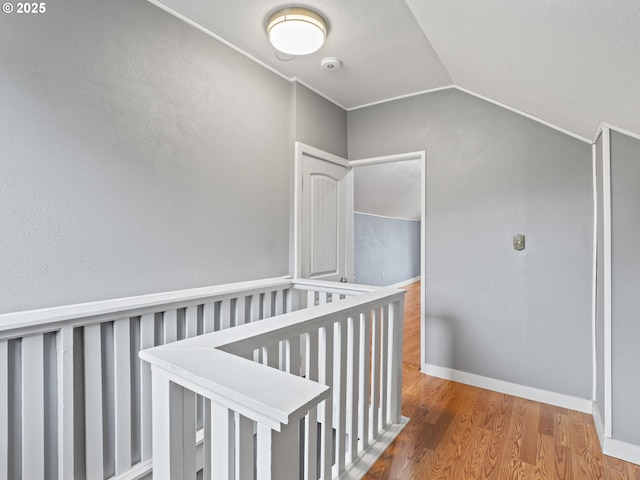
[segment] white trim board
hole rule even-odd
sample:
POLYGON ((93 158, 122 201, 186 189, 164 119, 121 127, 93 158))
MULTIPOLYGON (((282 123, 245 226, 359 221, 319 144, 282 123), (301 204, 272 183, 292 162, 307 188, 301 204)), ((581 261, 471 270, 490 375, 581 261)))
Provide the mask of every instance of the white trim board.
POLYGON ((597 144, 592 144, 592 178, 593 200, 593 238, 592 269, 592 400, 597 401, 597 343, 596 339, 597 335, 596 323, 597 315, 597 262, 598 240, 598 199, 597 176, 597 144))
POLYGON ((369 107, 404 99, 413 97, 425 94, 438 92, 440 91, 458 88, 453 84, 445 86, 414 92, 376 101, 369 103, 360 105, 346 109, 348 112, 369 107))
POLYGON ((635 133, 630 131, 610 124, 605 122, 602 122, 595 135, 593 143, 595 144, 603 130, 606 129, 612 130, 624 135, 631 137, 635 139, 640 140, 640 134, 635 133))
POLYGON ((424 149, 420 151, 409 152, 398 154, 388 155, 376 157, 352 160, 349 161, 350 166, 354 167, 361 166, 377 165, 378 164, 399 162, 415 160, 424 160, 426 156, 424 149))
POLYGON ((603 146, 603 173, 602 177, 603 191, 603 216, 602 223, 603 227, 604 299, 604 394, 604 424, 605 434, 608 438, 612 436, 612 320, 611 316, 612 310, 612 293, 611 289, 612 273, 612 257, 611 242, 612 238, 611 199, 611 167, 610 144, 610 130, 605 127, 602 132, 603 146))
POLYGON ((414 283, 421 280, 421 276, 418 276, 413 278, 393 284, 386 287, 387 288, 400 288, 414 283))
POLYGON ((403 217, 394 217, 383 215, 368 213, 369 212, 355 211, 354 209, 354 214, 358 214, 362 215, 375 217, 394 220, 399 220, 415 222, 420 222, 420 219, 411 219, 403 217))
POLYGON ((593 409, 591 400, 558 393, 496 379, 426 363, 422 363, 422 373, 440 378, 506 394, 581 412, 591 414, 593 409))

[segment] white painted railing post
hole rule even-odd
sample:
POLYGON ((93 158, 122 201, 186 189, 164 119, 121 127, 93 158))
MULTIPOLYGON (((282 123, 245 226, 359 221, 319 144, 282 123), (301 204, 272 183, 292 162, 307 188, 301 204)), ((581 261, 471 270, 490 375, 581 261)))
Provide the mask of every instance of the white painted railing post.
POLYGON ((257 433, 257 480, 299 480, 299 434, 298 421, 293 424, 287 425, 282 425, 282 430, 278 432, 265 425, 258 424, 257 433))
POLYGON ((75 478, 74 465, 74 362, 74 342, 72 326, 65 326, 58 332, 57 337, 58 411, 58 479, 75 478))
POLYGON ((211 455, 211 479, 230 480, 234 480, 234 473, 235 461, 234 457, 235 451, 235 431, 234 412, 228 408, 212 401, 210 406, 211 418, 210 432, 205 432, 206 437, 210 435, 211 441, 211 447, 210 451, 206 453, 211 455))
POLYGON ((188 390, 172 382, 166 377, 161 374, 156 373, 152 366, 153 388, 152 398, 153 402, 153 433, 156 440, 164 441, 153 441, 153 480, 166 480, 195 478, 196 473, 195 458, 195 394, 188 390))
POLYGON ((400 299, 390 305, 388 310, 389 314, 389 338, 388 338, 390 354, 388 358, 388 363, 389 399, 387 416, 392 424, 397 424, 401 422, 402 369, 403 329, 404 300, 400 299))

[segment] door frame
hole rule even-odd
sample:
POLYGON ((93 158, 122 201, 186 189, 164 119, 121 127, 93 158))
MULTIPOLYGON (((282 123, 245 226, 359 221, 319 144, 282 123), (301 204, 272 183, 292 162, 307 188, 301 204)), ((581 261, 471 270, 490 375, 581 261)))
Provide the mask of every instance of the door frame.
POLYGON ((295 141, 294 183, 294 208, 293 273, 294 278, 300 278, 302 274, 302 233, 301 229, 303 224, 302 213, 302 163, 304 155, 339 165, 348 169, 346 177, 346 200, 347 210, 345 230, 345 276, 349 282, 353 282, 354 277, 353 236, 353 207, 354 203, 353 170, 348 160, 317 148, 295 141))
MULTIPOLYGON (((425 313, 426 297, 425 273, 426 247, 426 150, 412 152, 354 160, 348 162, 351 167, 354 167, 415 160, 421 160, 421 217, 420 240, 420 280, 421 284, 420 289, 420 360, 421 370, 424 374, 426 368, 425 353, 425 348, 426 317, 425 313)), ((353 236, 350 242, 353 249, 353 236)))

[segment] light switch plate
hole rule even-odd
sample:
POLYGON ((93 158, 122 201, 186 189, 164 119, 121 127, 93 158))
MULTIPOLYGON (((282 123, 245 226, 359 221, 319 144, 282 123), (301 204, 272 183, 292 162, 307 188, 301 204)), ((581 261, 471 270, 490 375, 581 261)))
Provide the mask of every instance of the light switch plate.
POLYGON ((517 234, 513 236, 513 248, 516 250, 524 250, 525 248, 525 235, 523 234, 517 234))

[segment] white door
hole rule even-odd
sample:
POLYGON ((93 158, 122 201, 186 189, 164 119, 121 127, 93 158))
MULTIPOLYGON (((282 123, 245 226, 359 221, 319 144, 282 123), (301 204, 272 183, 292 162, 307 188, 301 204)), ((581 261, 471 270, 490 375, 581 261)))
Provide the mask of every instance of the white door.
POLYGON ((353 183, 353 176, 347 160, 297 142, 296 147, 296 210, 296 243, 298 247, 296 255, 296 273, 299 277, 332 281, 345 281, 353 279, 352 251, 353 183))

